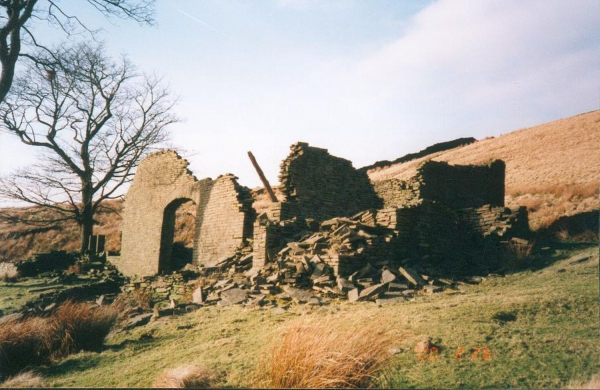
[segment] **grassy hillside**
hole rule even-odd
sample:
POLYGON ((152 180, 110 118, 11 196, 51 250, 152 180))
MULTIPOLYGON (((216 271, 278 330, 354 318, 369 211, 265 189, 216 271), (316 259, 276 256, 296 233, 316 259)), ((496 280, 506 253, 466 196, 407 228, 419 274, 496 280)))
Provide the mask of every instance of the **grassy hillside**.
POLYGON ((571 215, 599 208, 598 193, 600 182, 600 111, 595 111, 516 131, 493 138, 488 138, 466 146, 430 155, 423 158, 381 169, 368 171, 370 178, 375 181, 393 177, 404 180, 414 176, 417 165, 426 160, 446 161, 452 164, 482 164, 494 159, 503 159, 506 163, 506 204, 510 207, 521 205, 527 206, 530 213, 530 224, 533 229, 547 226, 561 216, 571 215))
POLYGON ((109 336, 107 347, 100 353, 79 353, 41 370, 44 385, 52 387, 149 387, 163 370, 190 363, 205 365, 219 373, 219 386, 238 387, 257 386, 253 379, 259 364, 269 355, 271 348, 289 326, 304 319, 328 321, 342 333, 349 324, 374 331, 387 325, 386 337, 391 337, 387 369, 377 377, 376 384, 380 387, 425 388, 563 388, 571 381, 586 380, 600 372, 600 349, 598 343, 598 248, 570 251, 560 250, 544 255, 545 266, 510 275, 488 279, 479 285, 465 286, 465 291, 421 296, 415 300, 380 306, 374 303, 332 302, 322 307, 280 302, 289 309, 283 312, 265 308, 210 306, 185 315, 162 317, 148 325, 109 336), (415 344, 428 338, 440 353, 419 354, 414 351, 415 344))

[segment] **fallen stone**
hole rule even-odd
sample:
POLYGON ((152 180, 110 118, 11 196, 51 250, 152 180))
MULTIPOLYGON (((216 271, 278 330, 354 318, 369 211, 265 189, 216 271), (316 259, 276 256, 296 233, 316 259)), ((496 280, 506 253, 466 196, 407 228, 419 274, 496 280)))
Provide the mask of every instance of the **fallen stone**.
POLYGON ((339 290, 343 292, 347 292, 350 291, 355 288, 354 284, 347 279, 346 278, 338 277, 337 280, 337 285, 339 290))
POLYGON ((148 324, 153 316, 153 314, 149 313, 144 313, 132 317, 129 319, 124 327, 125 330, 133 329, 133 328, 141 326, 148 324))
POLYGON ((375 297, 377 295, 381 293, 384 289, 385 288, 385 284, 377 284, 365 289, 360 292, 359 296, 359 300, 368 300, 375 297))
POLYGON ((428 353, 432 345, 430 340, 428 339, 420 342, 416 344, 414 348, 414 352, 420 354, 424 353, 428 353))
POLYGON ((294 302, 299 303, 305 303, 309 301, 313 298, 315 298, 315 296, 309 292, 301 289, 296 288, 289 286, 283 286, 284 291, 294 302))
POLYGON ((265 300, 266 296, 262 294, 260 294, 253 299, 248 302, 247 303, 248 306, 252 306, 261 305, 261 303, 265 300))
POLYGON ((222 301, 226 301, 230 304, 236 304, 241 302, 245 300, 247 297, 246 291, 242 290, 238 288, 232 288, 232 289, 225 291, 221 293, 221 297, 222 301))
POLYGON ((281 307, 272 307, 274 308, 270 309, 274 314, 282 314, 286 313, 287 310, 281 307))
POLYGON ((421 285, 421 286, 426 284, 426 283, 417 272, 413 270, 414 269, 399 267, 399 271, 407 280, 408 281, 415 286, 421 285))
POLYGON ((390 283, 396 280, 396 275, 395 275, 390 271, 386 269, 386 270, 383 271, 381 277, 381 283, 390 283))
POLYGON ((436 293, 442 291, 442 287, 433 285, 427 285, 423 287, 423 289, 426 293, 431 294, 436 293))
POLYGON ((360 296, 358 288, 356 288, 348 292, 348 298, 349 302, 353 302, 358 301, 358 300, 360 296))
POLYGON ((388 291, 400 291, 405 290, 409 288, 408 284, 404 283, 390 283, 388 286, 388 291))
POLYGON ((199 288, 195 289, 193 294, 192 295, 192 302, 194 303, 203 304, 204 302, 204 291, 202 291, 202 287, 197 287, 199 288))
POLYGON ((377 270, 369 263, 367 263, 364 267, 357 271, 356 278, 359 279, 372 276, 372 275, 376 274, 377 270))
POLYGON ((213 287, 216 289, 221 288, 233 282, 233 280, 231 279, 225 279, 217 282, 213 287))
POLYGON ((326 265, 323 263, 316 263, 315 265, 314 263, 314 268, 313 272, 311 276, 311 279, 315 280, 321 277, 325 274, 326 270, 326 265))

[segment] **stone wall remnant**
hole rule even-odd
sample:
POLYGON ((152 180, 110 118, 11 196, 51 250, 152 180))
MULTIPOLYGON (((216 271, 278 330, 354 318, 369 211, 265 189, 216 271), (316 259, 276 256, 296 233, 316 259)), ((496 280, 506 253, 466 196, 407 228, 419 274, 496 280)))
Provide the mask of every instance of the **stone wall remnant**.
POLYGON ((349 160, 330 155, 326 149, 312 147, 307 143, 299 142, 291 146, 291 153, 282 163, 279 178, 281 191, 285 197, 282 211, 284 219, 290 219, 294 216, 300 218, 310 218, 321 221, 338 216, 350 216, 369 208, 380 208, 382 203, 373 188, 366 173, 355 169, 349 160))
POLYGON ((141 162, 126 197, 122 231, 123 235, 121 254, 121 258, 117 263, 121 272, 128 276, 149 276, 172 271, 171 257, 174 232, 175 212, 178 207, 185 202, 192 201, 197 205, 196 228, 194 247, 193 263, 208 265, 217 262, 219 258, 229 255, 247 238, 252 237, 252 217, 249 191, 238 184, 235 175, 223 175, 215 180, 209 179, 197 180, 187 168, 188 162, 172 150, 165 150, 150 155, 141 162))
POLYGON ((418 204, 425 200, 442 204, 455 209, 471 207, 477 208, 487 204, 493 206, 504 207, 505 185, 505 163, 501 160, 495 160, 486 165, 472 166, 451 165, 445 162, 433 161, 426 161, 417 168, 417 173, 411 180, 403 181, 394 178, 375 182, 374 187, 376 192, 383 200, 385 207, 403 207, 418 204))

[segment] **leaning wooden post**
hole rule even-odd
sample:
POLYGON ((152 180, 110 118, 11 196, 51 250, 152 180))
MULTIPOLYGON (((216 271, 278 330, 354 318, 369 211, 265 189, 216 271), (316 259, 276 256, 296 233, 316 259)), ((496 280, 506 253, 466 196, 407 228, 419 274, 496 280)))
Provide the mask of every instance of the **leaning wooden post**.
POLYGON ((248 151, 248 155, 263 184, 267 191, 270 197, 271 201, 275 203, 279 201, 278 200, 273 191, 261 168, 260 167, 257 162, 251 151, 248 151))

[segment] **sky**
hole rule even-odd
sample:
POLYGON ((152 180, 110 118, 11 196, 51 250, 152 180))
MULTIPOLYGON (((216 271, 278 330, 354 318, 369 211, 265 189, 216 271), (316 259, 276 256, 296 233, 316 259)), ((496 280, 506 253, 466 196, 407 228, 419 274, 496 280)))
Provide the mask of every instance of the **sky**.
MULTIPOLYGON (((256 188, 261 183, 246 154, 252 150, 271 184, 278 184, 279 163, 289 154, 289 146, 299 140, 328 150, 334 155, 351 160, 356 168, 417 151, 435 143, 463 137, 486 138, 600 108, 600 6, 597 0, 335 0, 156 0, 156 27, 143 27, 135 23, 117 20, 109 23, 90 10, 79 11, 85 23, 106 29, 100 36, 112 56, 124 52, 142 71, 155 72, 169 82, 171 91, 180 98, 175 112, 185 121, 172 126, 171 145, 182 149, 198 179, 234 173, 243 185, 256 188)), ((5 134, 0 134, 0 176, 34 161, 32 150, 5 134)), ((58 31, 37 26, 47 41, 65 38, 58 31)))

